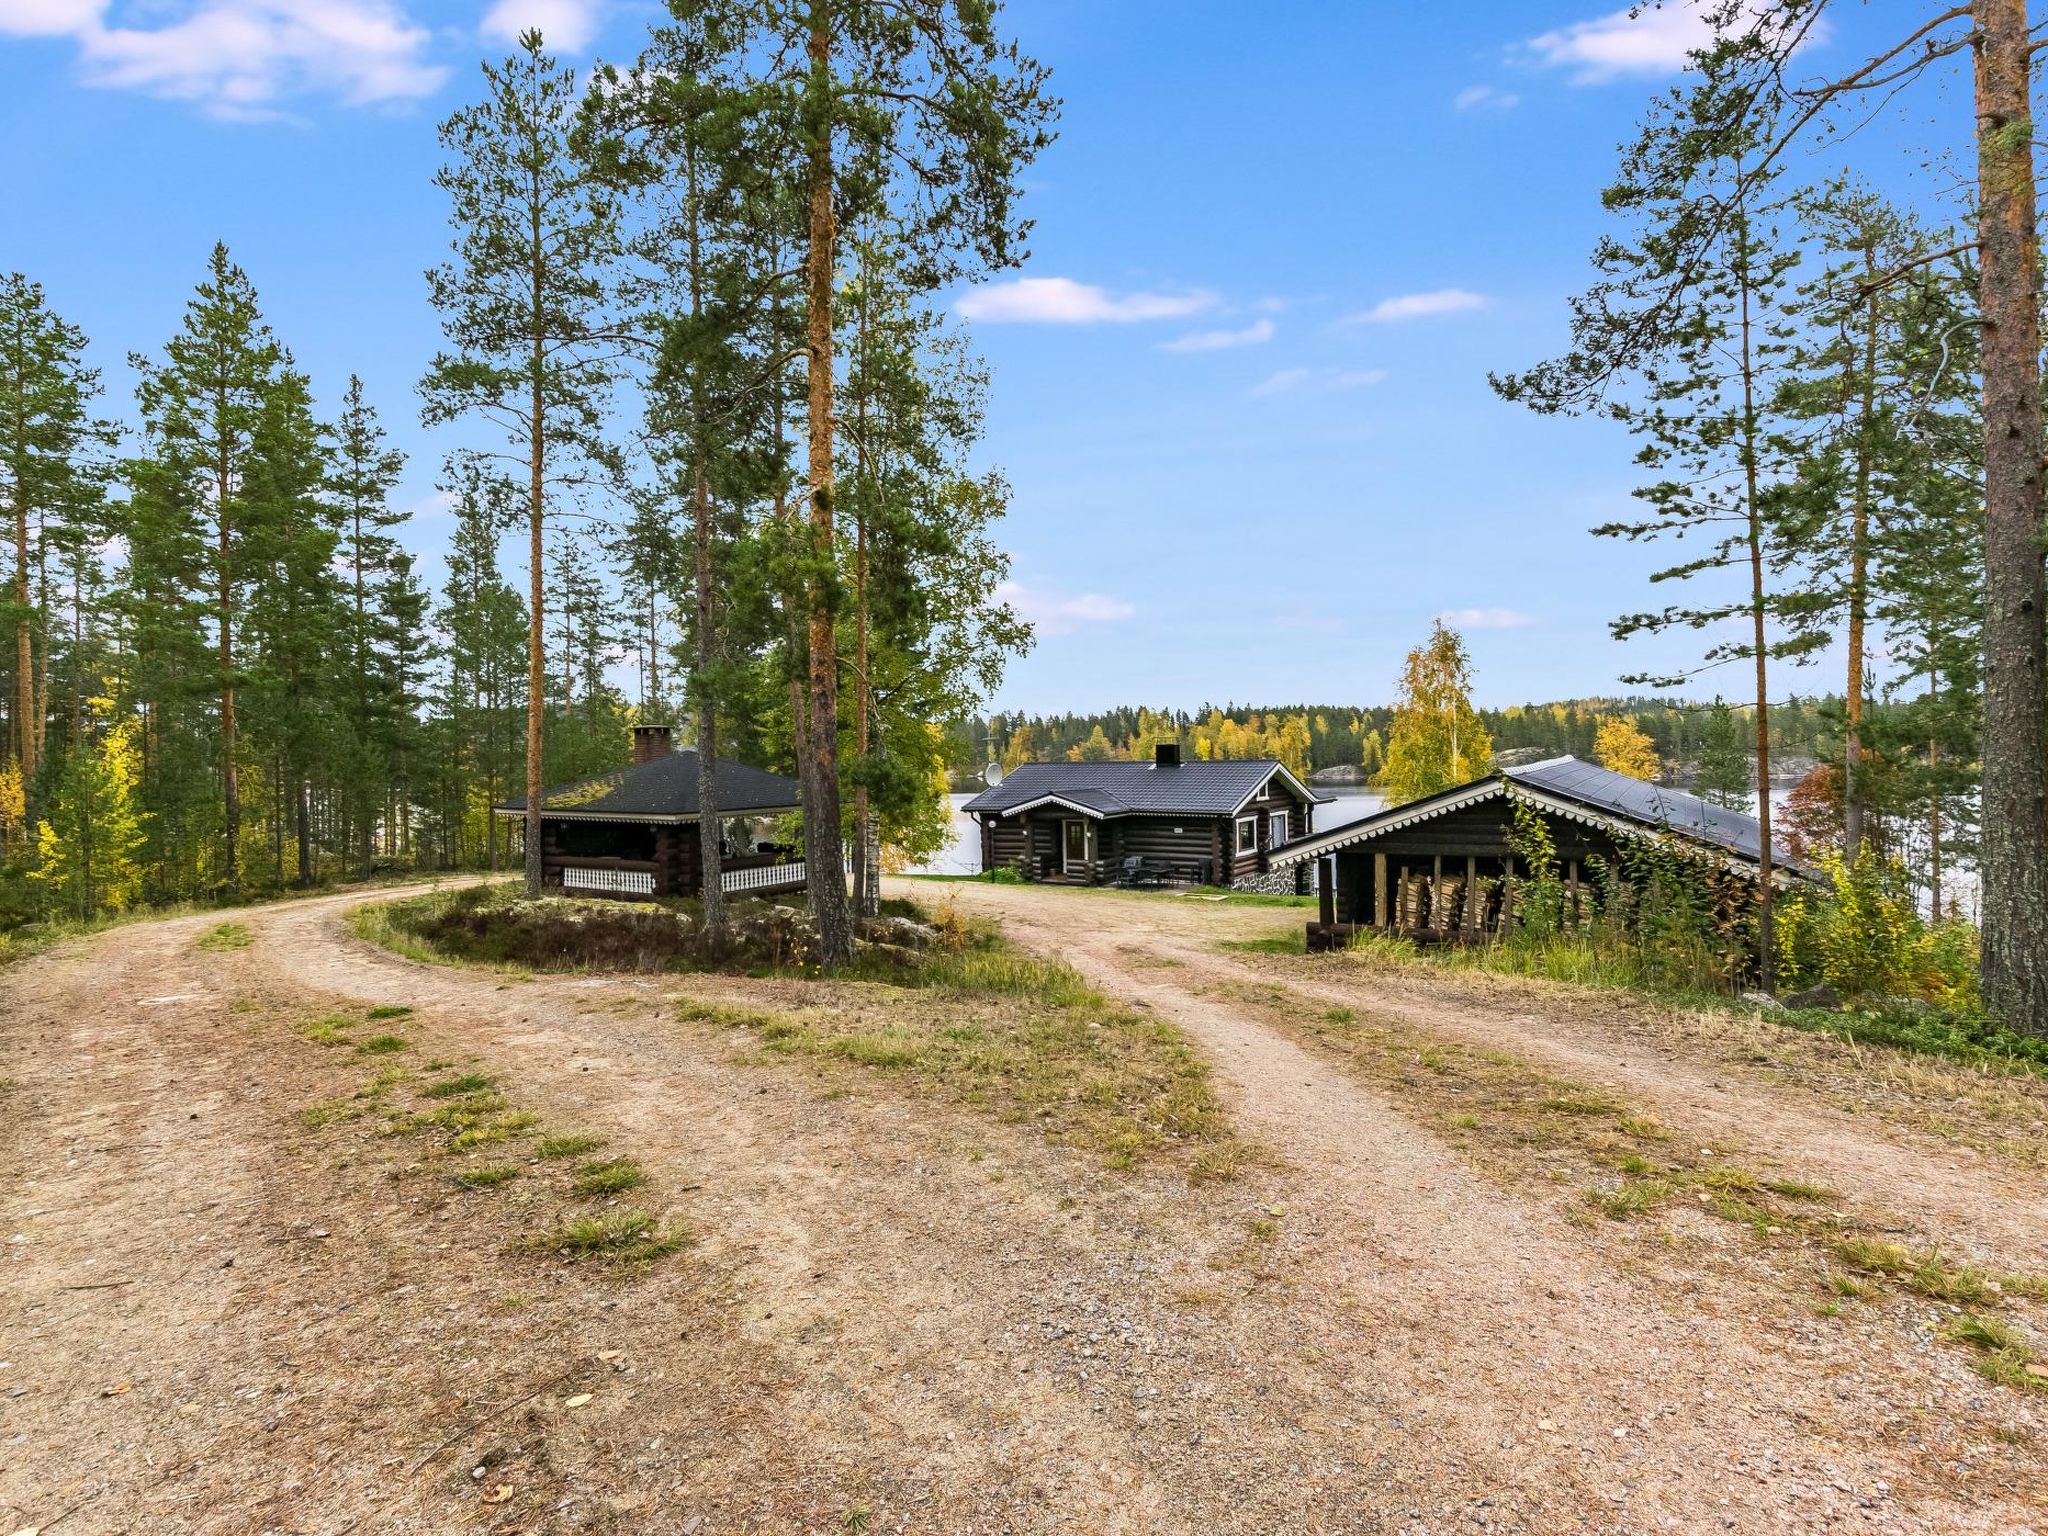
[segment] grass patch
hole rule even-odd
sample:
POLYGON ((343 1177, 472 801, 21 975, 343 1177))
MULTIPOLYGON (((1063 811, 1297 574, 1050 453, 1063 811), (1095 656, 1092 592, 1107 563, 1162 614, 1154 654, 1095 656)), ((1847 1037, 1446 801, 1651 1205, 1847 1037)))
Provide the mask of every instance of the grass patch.
MULTIPOLYGON (((1117 1168, 1177 1146, 1203 1152, 1228 1140, 1223 1113, 1210 1084, 1207 1063, 1172 1025, 1111 1001, 1070 966, 1011 949, 988 926, 944 915, 935 926, 956 933, 957 948, 928 951, 861 982, 824 982, 819 1004, 773 1012, 696 999, 679 1005, 681 1018, 745 1030, 766 1056, 794 1057, 886 1075, 1016 1122, 1034 1124, 1055 1140, 1085 1148, 1117 1168)), ((1217 1152, 1202 1163, 1201 1178, 1227 1178, 1244 1160, 1239 1150, 1217 1152)))
POLYGON ((354 1021, 344 1014, 327 1014, 301 1026, 299 1032, 305 1039, 323 1046, 334 1047, 353 1043, 352 1029, 354 1021))
POLYGON ((1834 1257, 1850 1269, 1887 1279, 1920 1296, 1959 1305, 1981 1304, 1995 1295, 1990 1278, 1972 1265, 1952 1263, 1935 1250, 1915 1251, 1885 1240, 1850 1235, 1833 1246, 1834 1257))
POLYGON ((248 947, 252 941, 252 935, 246 926, 238 922, 224 921, 206 930, 196 941, 196 947, 204 951, 217 952, 236 950, 248 947))
POLYGON ((621 1193, 638 1187, 646 1182, 646 1175, 640 1164, 632 1157, 617 1157, 610 1159, 584 1163, 577 1171, 575 1190, 580 1197, 593 1198, 621 1193))
POLYGON ((569 1134, 544 1137, 539 1142, 536 1149, 539 1156, 544 1159, 560 1159, 577 1156, 599 1149, 605 1144, 603 1138, 585 1134, 569 1134))
POLYGON ((367 1055, 392 1054, 409 1050, 409 1042, 403 1038, 392 1034, 378 1034, 359 1043, 356 1048, 359 1053, 367 1055))
POLYGON ((1945 1337, 1974 1351, 1973 1365, 1980 1375, 1999 1385, 2022 1391, 2048 1392, 2048 1368, 2035 1362, 2028 1344, 2018 1330, 1997 1317, 1966 1313, 1952 1321, 1944 1331, 1945 1337))
POLYGON ((1982 1020, 1963 1017, 1933 1008, 1890 1007, 1839 1011, 1773 1010, 1764 1016, 1772 1022, 1806 1032, 1828 1035, 1857 1045, 1877 1045, 2003 1071, 2048 1078, 2048 1039, 2007 1031, 1982 1020))
POLYGON ((660 1231, 654 1217, 641 1210, 620 1210, 593 1217, 574 1219, 533 1240, 533 1246, 572 1258, 597 1258, 616 1263, 641 1263, 672 1253, 688 1243, 687 1233, 660 1231))
POLYGON ((513 1111, 492 1115, 459 1132, 450 1142, 450 1149, 459 1152, 482 1146, 499 1144, 528 1131, 539 1124, 539 1117, 531 1112, 513 1111))
POLYGON ((300 1110, 299 1117, 302 1125, 309 1130, 318 1130, 332 1124, 356 1118, 362 1111, 362 1105, 346 1100, 316 1103, 300 1110))
POLYGON ((1677 1193, 1677 1186, 1669 1180, 1655 1177, 1634 1177, 1625 1179, 1615 1186, 1589 1188, 1582 1193, 1583 1202, 1611 1220, 1626 1221, 1661 1207, 1677 1193))
POLYGON ((410 1005, 378 1005, 368 1010, 365 1017, 371 1022, 407 1017, 414 1011, 410 1005))
POLYGON ((1235 952, 1298 955, 1306 953, 1306 929, 1302 928, 1284 933, 1247 939, 1220 940, 1218 947, 1223 950, 1235 952))
POLYGON ((514 1165, 501 1163, 480 1166, 459 1172, 452 1176, 452 1182, 463 1188, 474 1190, 492 1188, 510 1181, 518 1176, 518 1170, 514 1165))
POLYGON ((441 1099, 487 1092, 493 1087, 493 1079, 487 1075, 479 1073, 468 1073, 456 1077, 437 1080, 426 1085, 421 1090, 424 1096, 433 1099, 441 1099))

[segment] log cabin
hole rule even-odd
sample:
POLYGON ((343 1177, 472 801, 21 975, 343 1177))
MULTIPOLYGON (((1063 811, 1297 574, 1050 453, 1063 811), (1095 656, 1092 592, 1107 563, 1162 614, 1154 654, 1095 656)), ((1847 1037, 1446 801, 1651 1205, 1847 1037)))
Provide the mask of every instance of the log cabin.
MULTIPOLYGON (((629 766, 543 792, 541 820, 543 885, 564 893, 635 899, 696 896, 703 890, 697 752, 674 750, 668 725, 635 726, 633 760, 629 766)), ((792 778, 719 757, 716 761, 717 814, 722 824, 721 889, 732 894, 762 895, 805 888, 806 872, 800 853, 764 839, 773 818, 798 811, 798 785, 792 778)), ((499 817, 524 820, 523 794, 493 808, 499 817)))
MULTIPOLYGON (((1482 779, 1382 811, 1290 846, 1273 856, 1275 869, 1316 864, 1319 917, 1307 926, 1311 951, 1342 947, 1361 931, 1377 929, 1433 942, 1470 942, 1514 927, 1516 882, 1530 873, 1515 847, 1515 806, 1522 804, 1539 814, 1552 840, 1569 910, 1578 910, 1582 894, 1590 900, 1595 860, 1611 868, 1627 842, 1647 837, 1670 837, 1702 856, 1702 867, 1733 872, 1754 887, 1762 849, 1758 819, 1685 793, 1631 778, 1568 756, 1498 770, 1482 779)), ((1813 877, 1807 867, 1777 851, 1772 884, 1784 888, 1813 877)))
POLYGON ((1293 891, 1305 872, 1290 866, 1276 877, 1272 861, 1278 851, 1313 835, 1314 808, 1332 798, 1310 789, 1283 764, 1270 760, 1183 762, 1177 744, 1162 743, 1151 761, 1066 761, 1023 764, 963 807, 979 824, 983 869, 1015 868, 1028 880, 1091 885, 1117 880, 1136 867, 1154 881, 1293 891))

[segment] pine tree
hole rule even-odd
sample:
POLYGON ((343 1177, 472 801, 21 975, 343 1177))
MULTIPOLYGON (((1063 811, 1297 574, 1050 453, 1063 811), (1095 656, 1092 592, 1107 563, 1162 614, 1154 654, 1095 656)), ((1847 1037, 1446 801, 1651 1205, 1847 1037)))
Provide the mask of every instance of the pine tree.
POLYGON ((802 57, 802 72, 764 69, 750 82, 763 149, 776 138, 793 148, 806 219, 802 248, 806 420, 804 482, 808 513, 800 553, 803 635, 808 671, 800 721, 805 834, 818 952, 825 965, 841 965, 851 956, 852 934, 845 883, 840 784, 839 619, 845 578, 837 517, 838 423, 835 406, 841 223, 887 217, 913 254, 917 286, 928 291, 977 269, 1008 267, 1020 258, 1024 227, 1014 210, 1018 176, 1046 143, 1056 104, 1044 93, 1044 70, 997 35, 993 5, 954 6, 949 0, 727 0, 715 9, 750 61, 802 57))
POLYGON ((11 592, 0 614, 13 635, 12 752, 26 794, 34 791, 50 706, 42 680, 49 659, 48 614, 38 600, 33 577, 46 568, 50 549, 79 549, 95 523, 105 475, 104 454, 112 433, 89 415, 98 390, 98 373, 84 364, 85 336, 48 308, 41 286, 17 272, 0 281, 0 502, 13 552, 11 592))
POLYGON ((479 856, 470 851, 472 842, 481 845, 481 861, 494 871, 499 867, 499 840, 492 808, 518 776, 524 699, 527 616, 516 591, 502 579, 498 567, 498 529, 518 510, 518 488, 487 474, 475 459, 458 459, 451 467, 449 489, 455 494, 455 526, 438 620, 447 643, 442 695, 435 709, 440 747, 436 757, 445 782, 443 801, 456 863, 479 856))
POLYGON ((347 758, 344 806, 361 870, 368 874, 373 858, 373 836, 388 774, 395 704, 375 691, 378 652, 396 637, 377 621, 376 594, 392 573, 400 548, 391 531, 404 523, 405 515, 391 507, 389 498, 403 471, 404 455, 385 446, 385 434, 357 376, 351 375, 336 428, 330 491, 341 521, 340 558, 348 580, 349 611, 346 638, 349 677, 347 758))
MULTIPOLYGON (((1625 616, 1613 626, 1618 637, 1742 623, 1742 637, 1710 644, 1698 671, 1742 661, 1753 667, 1755 752, 1762 853, 1757 882, 1759 975, 1773 978, 1769 662, 1811 653, 1822 641, 1811 632, 1773 633, 1772 620, 1784 608, 1769 579, 1782 560, 1783 467, 1771 412, 1776 372, 1784 363, 1783 311, 1798 253, 1779 242, 1767 155, 1771 128, 1749 74, 1769 37, 1735 26, 1747 13, 1725 8, 1714 16, 1722 31, 1691 59, 1700 81, 1653 106, 1603 202, 1627 223, 1627 236, 1603 236, 1592 257, 1601 281, 1573 302, 1572 351, 1523 375, 1493 380, 1498 393, 1545 413, 1594 409, 1622 423, 1642 441, 1636 459, 1662 477, 1636 490, 1648 515, 1593 530, 1628 540, 1706 538, 1708 548, 1654 574, 1659 583, 1734 572, 1737 580, 1697 601, 1625 616), (1618 378, 1636 382, 1634 393, 1617 396, 1610 387, 1618 378)), ((1677 687, 1696 672, 1675 676, 1634 676, 1625 681, 1677 687)))
POLYGON ((332 706, 339 681, 331 664, 342 621, 335 559, 339 535, 338 509, 325 497, 329 462, 305 377, 287 365, 267 388, 240 494, 242 578, 247 584, 243 669, 249 693, 250 737, 261 744, 272 779, 276 805, 271 838, 279 860, 289 824, 297 884, 308 885, 316 878, 310 801, 315 774, 332 758, 338 735, 332 706))
POLYGON ((1692 787, 1694 793, 1720 806, 1739 809, 1747 807, 1754 790, 1750 743, 1744 723, 1724 701, 1717 699, 1710 709, 1700 734, 1692 787))
POLYGON ((616 201, 570 146, 579 91, 574 75, 546 53, 540 32, 528 31, 511 58, 484 66, 486 99, 447 118, 440 135, 450 159, 436 182, 451 198, 455 260, 429 273, 430 292, 453 350, 437 356, 421 386, 429 425, 476 413, 506 434, 526 487, 529 602, 525 820, 527 893, 540 892, 546 658, 543 628, 545 536, 549 497, 582 461, 602 456, 601 411, 616 352, 604 316, 605 280, 617 249, 616 201))
POLYGON ((240 677, 237 647, 248 575, 243 558, 242 494, 255 432, 283 356, 262 319, 254 288, 220 243, 210 256, 208 276, 188 305, 183 328, 167 345, 161 362, 138 356, 132 360, 141 376, 137 397, 155 439, 176 445, 176 462, 198 477, 201 513, 208 526, 205 572, 214 632, 219 772, 222 804, 220 886, 233 893, 240 884, 241 774, 237 692, 240 677))
MULTIPOLYGON (((1009 656, 1029 647, 1030 630, 999 594, 1009 563, 991 536, 1008 503, 1008 485, 998 474, 972 474, 966 459, 980 437, 987 373, 960 336, 916 302, 902 275, 901 252, 877 240, 857 243, 855 275, 845 299, 853 327, 843 399, 853 462, 841 483, 844 513, 853 528, 851 657, 854 895, 863 916, 879 912, 879 874, 884 841, 915 855, 931 851, 916 840, 943 824, 941 742, 928 723, 977 706, 996 688, 1009 656)), ((1100 726, 1078 750, 1110 758, 1115 749, 1100 726)))

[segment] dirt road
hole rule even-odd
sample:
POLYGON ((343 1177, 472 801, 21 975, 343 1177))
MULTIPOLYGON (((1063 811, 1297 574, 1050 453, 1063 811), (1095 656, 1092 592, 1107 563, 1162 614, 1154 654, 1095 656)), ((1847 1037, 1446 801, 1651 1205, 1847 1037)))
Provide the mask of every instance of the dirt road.
MULTIPOLYGON (((244 948, 202 949, 208 918, 140 924, 67 945, 0 979, 0 1528, 88 1531, 1209 1531, 1726 1530, 2021 1531, 2039 1517, 2044 1399, 1991 1387, 1896 1305, 1848 1323, 1816 1319, 1809 1298, 1720 1273, 1676 1295, 1549 1202, 1485 1179, 1444 1139, 1234 998, 1233 986, 1267 982, 1270 957, 1222 955, 1217 940, 1291 927, 1301 914, 1081 893, 969 887, 959 897, 1186 1030, 1210 1053, 1239 1126, 1271 1152, 1235 1183, 1193 1187, 1169 1172, 1111 1173, 1016 1126, 867 1075, 760 1057, 718 1023, 680 1019, 676 999, 759 1000, 804 984, 692 978, 539 978, 411 964, 348 936, 340 898, 250 910, 244 948), (560 1181, 537 1164, 500 1189, 460 1189, 374 1115, 325 1121, 382 1058, 308 1043, 308 1017, 403 1008, 404 1060, 489 1073, 515 1106, 645 1166, 645 1205, 689 1247, 629 1272, 564 1260, 529 1243, 560 1218, 560 1181)), ((1828 1172, 1854 1194, 1887 1169, 1936 1191, 1909 1219, 1949 1222, 2017 1266, 2038 1176, 1937 1180, 1941 1150, 1718 1070, 1703 1056, 1691 1063, 1739 1115, 1751 1098, 1789 1138, 1823 1132, 1846 1149, 1828 1172)), ((1487 1010, 1459 1001, 1440 1024, 1450 1034, 1481 1028, 1487 1010)))

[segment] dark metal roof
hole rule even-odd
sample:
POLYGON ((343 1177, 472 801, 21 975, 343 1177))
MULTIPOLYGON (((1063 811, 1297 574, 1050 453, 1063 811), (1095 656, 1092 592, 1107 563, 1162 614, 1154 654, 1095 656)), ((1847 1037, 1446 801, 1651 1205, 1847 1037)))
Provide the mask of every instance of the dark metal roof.
MULTIPOLYGON (((684 749, 572 784, 547 788, 542 799, 542 816, 560 815, 594 819, 688 819, 698 815, 698 756, 694 749, 684 749)), ((719 757, 716 761, 717 808, 720 814, 791 809, 798 805, 798 786, 794 779, 719 757)), ((501 812, 524 812, 525 796, 509 799, 496 808, 501 812)))
POLYGON ((1103 815, 1136 814, 1231 815, 1277 773, 1306 801, 1320 804, 1331 798, 1303 786, 1285 766, 1273 760, 1188 761, 1177 765, 1124 761, 1029 763, 1018 766, 1000 784, 971 799, 963 809, 973 813, 1001 814, 1051 794, 1103 815))
MULTIPOLYGON (((1500 769, 1489 776, 1325 830, 1273 854, 1274 865, 1312 858, 1509 793, 1512 786, 1554 809, 1664 831, 1718 848, 1752 864, 1760 861, 1762 842, 1758 819, 1741 812, 1725 809, 1683 792, 1640 781, 1568 756, 1500 769)), ((1808 875, 1808 869, 1779 850, 1774 862, 1795 875, 1808 875)))
POLYGON ((1750 861, 1760 860, 1762 849, 1760 822, 1749 814, 1720 807, 1693 795, 1626 776, 1566 755, 1501 771, 1510 780, 1646 826, 1660 828, 1740 854, 1750 861))

